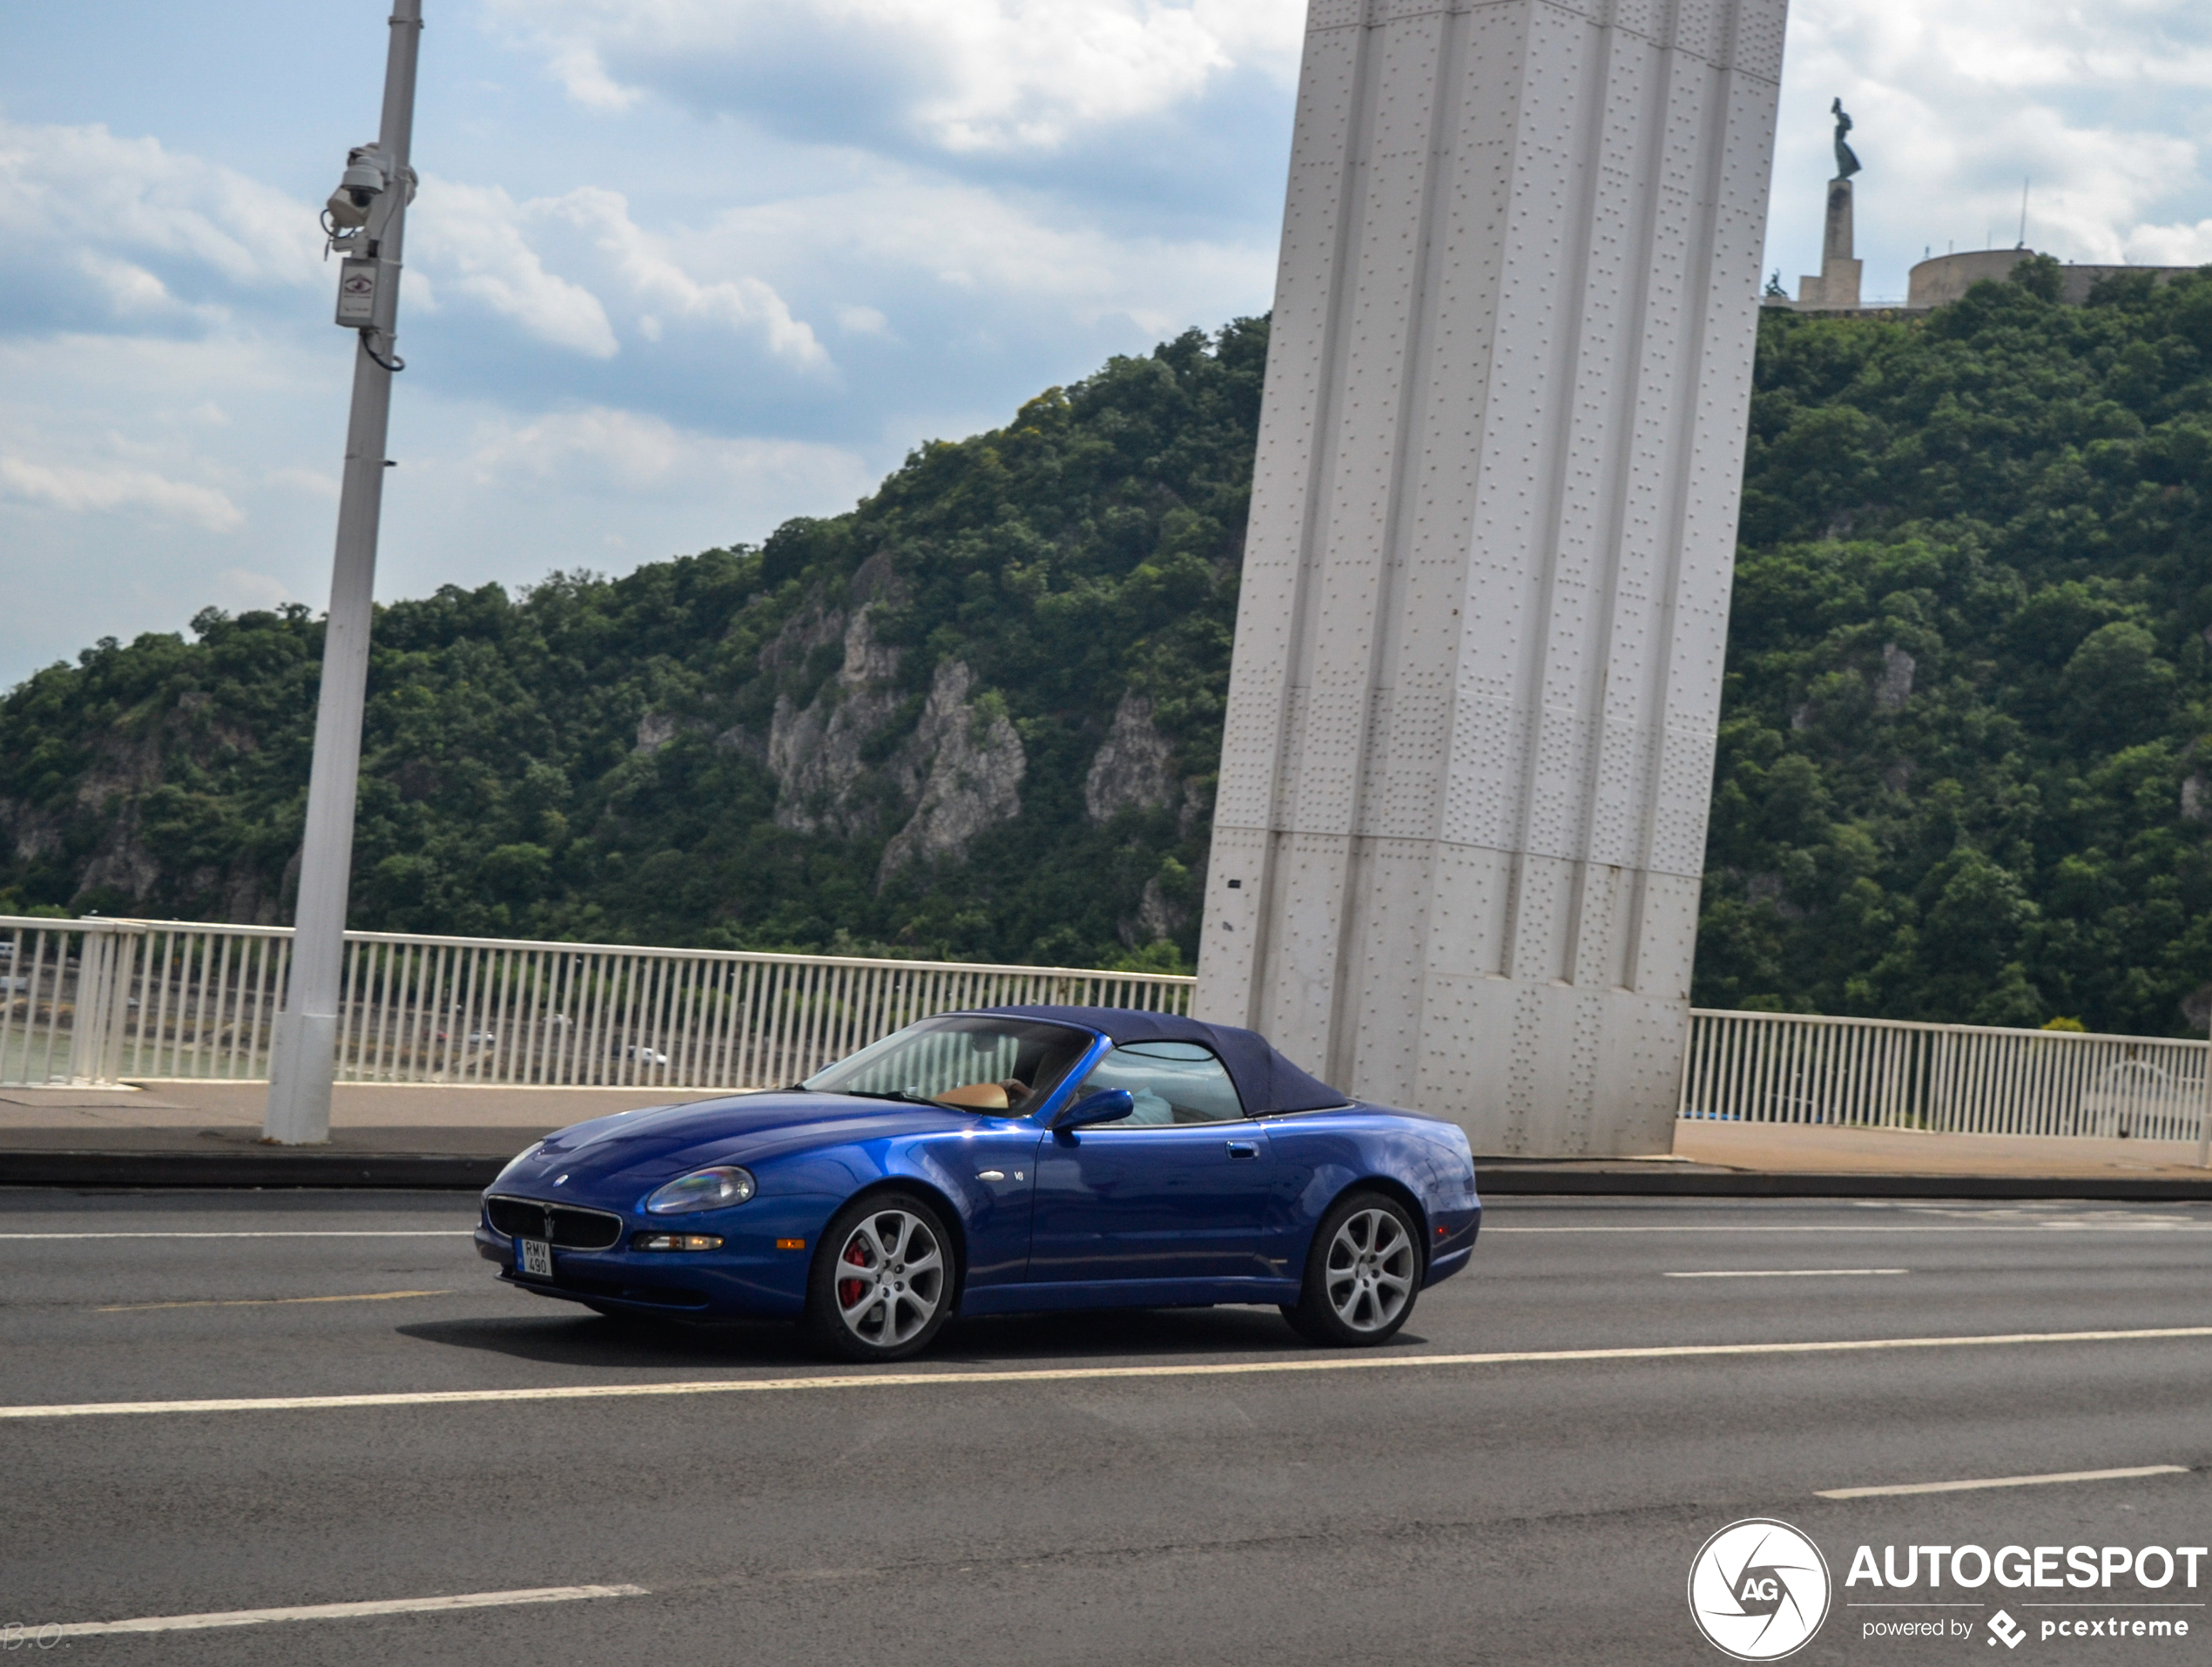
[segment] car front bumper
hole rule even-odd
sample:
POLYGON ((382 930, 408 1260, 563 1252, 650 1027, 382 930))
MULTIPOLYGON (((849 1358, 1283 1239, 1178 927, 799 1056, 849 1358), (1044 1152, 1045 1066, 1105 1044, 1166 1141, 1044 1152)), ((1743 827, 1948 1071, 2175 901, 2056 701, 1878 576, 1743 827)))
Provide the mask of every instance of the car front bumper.
POLYGON ((719 1231, 726 1243, 712 1252, 645 1252, 629 1249, 627 1232, 622 1243, 602 1251, 551 1246, 552 1278, 526 1276, 518 1270, 515 1240, 480 1220, 474 1235, 479 1255, 499 1266, 502 1282, 547 1296, 652 1313, 710 1318, 795 1318, 802 1312, 814 1235, 802 1228, 779 1232, 780 1223, 748 1221, 746 1232, 733 1233, 722 1223, 697 1231, 719 1231))

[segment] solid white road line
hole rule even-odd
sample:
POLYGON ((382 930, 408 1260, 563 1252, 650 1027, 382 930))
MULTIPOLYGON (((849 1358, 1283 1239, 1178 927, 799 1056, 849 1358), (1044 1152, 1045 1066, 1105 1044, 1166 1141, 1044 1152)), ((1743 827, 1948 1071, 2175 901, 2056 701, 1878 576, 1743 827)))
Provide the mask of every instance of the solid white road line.
POLYGON ((649 1595, 646 1589, 631 1584, 575 1586, 482 1592, 430 1597, 348 1603, 148 1617, 111 1622, 74 1623, 23 1628, 21 1637, 44 1649, 49 1640, 108 1634, 161 1632, 251 1625, 279 1622, 360 1617, 568 1602, 598 1598, 649 1595))
POLYGON ((99 1306, 95 1313, 128 1313, 206 1306, 277 1306, 383 1300, 437 1297, 453 1293, 445 1290, 408 1290, 382 1292, 252 1299, 200 1299, 99 1306))
POLYGON ((1928 1494, 2132 1478, 2188 1473, 2188 1467, 2170 1464, 2005 1477, 1856 1488, 1817 1491, 1817 1496, 1834 1500, 1928 1494))
POLYGON ((1900 1267, 1879 1268, 1691 1271, 1663 1272, 1662 1277, 1683 1279, 1792 1277, 1843 1277, 1903 1275, 1910 1271, 1900 1267))
POLYGON ((2141 1221, 2107 1224, 2071 1218, 2039 1222, 1995 1223, 1979 1225, 1902 1223, 1870 1225, 1832 1224, 1754 1225, 1734 1224, 1669 1224, 1642 1225, 1595 1225, 1525 1226, 1483 1225, 1480 1238, 1506 1234, 1741 1233, 1744 1234, 1843 1233, 1877 1236, 1898 1233, 1985 1234, 2061 1231, 2142 1233, 2176 1232, 2212 1232, 2212 1220, 2141 1221))
POLYGON ((472 1236, 473 1229, 445 1229, 442 1230, 296 1230, 151 1232, 0 1232, 0 1241, 43 1240, 181 1238, 376 1238, 472 1236))
POLYGON ((2212 1326, 2184 1327, 1791 1342, 1700 1345, 1449 1354, 1342 1357, 1148 1367, 1112 1367, 694 1380, 512 1388, 185 1400, 0 1406, 0 1420, 137 1414, 310 1410, 491 1402, 523 1402, 849 1389, 1231 1376, 1524 1364, 1835 1353, 1940 1348, 2212 1338, 2212 1326))

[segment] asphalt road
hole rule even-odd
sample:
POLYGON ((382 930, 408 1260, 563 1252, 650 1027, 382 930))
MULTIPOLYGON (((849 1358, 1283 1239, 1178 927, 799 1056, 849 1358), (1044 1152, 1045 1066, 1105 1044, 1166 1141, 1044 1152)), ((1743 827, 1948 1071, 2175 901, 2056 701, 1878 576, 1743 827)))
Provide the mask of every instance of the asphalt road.
MULTIPOLYGON (((61 1639, 41 1658, 199 1663, 1001 1664, 1720 1662, 1689 1623, 1684 1580, 1700 1543, 1731 1520, 1777 1516, 1813 1535, 1833 1567, 1836 1610, 1798 1661, 1993 1660, 1989 1638, 1867 1640, 1869 1589, 1841 1584, 1856 1545, 2212 1543, 2212 1336, 1420 1364, 1441 1356, 2212 1327, 2212 1207, 1507 1199, 1492 1206, 1471 1272, 1428 1292, 1383 1367, 1304 1346, 1271 1311, 1221 1310, 960 1323, 901 1377, 961 1375, 951 1382, 324 1407, 0 1418, 0 1624, 40 1625, 556 1588, 637 1586, 642 1592, 528 1604, 61 1639), (2155 1476, 1831 1501, 1823 1490, 2155 1466, 2187 1467, 2155 1476)), ((867 1377, 810 1360, 782 1328, 642 1333, 498 1286, 466 1238, 474 1204, 451 1195, 0 1193, 0 1407, 867 1377)), ((2031 1640, 1994 1657, 2200 1661, 2212 1656, 2212 1612, 2195 1609, 2188 1643, 2031 1640)), ((1993 1606, 2082 1598, 2064 1590, 1962 1594, 1993 1606)), ((2111 1595, 2195 1603, 2212 1596, 2212 1562, 2196 1589, 2111 1595)))

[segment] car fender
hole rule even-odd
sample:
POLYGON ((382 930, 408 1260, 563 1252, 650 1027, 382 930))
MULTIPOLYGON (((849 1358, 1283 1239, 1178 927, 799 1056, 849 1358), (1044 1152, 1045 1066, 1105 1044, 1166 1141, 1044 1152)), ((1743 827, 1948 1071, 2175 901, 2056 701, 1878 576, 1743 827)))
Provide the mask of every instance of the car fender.
POLYGON ((1421 1241, 1425 1279, 1431 1251, 1431 1208, 1436 1142, 1410 1117, 1400 1127, 1376 1127, 1365 1121, 1381 1108, 1348 1107, 1364 1120, 1356 1124, 1329 1111, 1267 1119, 1271 1143, 1280 1165, 1268 1254, 1278 1278, 1301 1279, 1321 1218, 1351 1190, 1366 1186, 1386 1191, 1409 1211, 1421 1241))
MULTIPOLYGON (((957 1310, 966 1281, 968 1263, 967 1224, 955 1201, 939 1183, 923 1173, 907 1170, 887 1171, 881 1178, 858 1188, 839 1202, 830 1213, 832 1218, 853 1204, 876 1195, 899 1191, 917 1193, 937 1211, 952 1236, 953 1277, 951 1280, 953 1307, 957 1310)), ((817 1257, 836 1253, 825 1232, 819 1238, 815 1253, 817 1257)))
MULTIPOLYGON (((1350 1193, 1365 1191, 1384 1193, 1406 1209, 1414 1225, 1416 1239, 1421 1248, 1421 1284, 1426 1285, 1428 1268, 1429 1218, 1426 1211, 1413 1191, 1396 1177, 1383 1173, 1371 1173, 1348 1180, 1332 1198, 1323 1214, 1350 1193)), ((1311 1253, 1313 1235, 1310 1230, 1306 1237, 1307 1254, 1311 1253)))

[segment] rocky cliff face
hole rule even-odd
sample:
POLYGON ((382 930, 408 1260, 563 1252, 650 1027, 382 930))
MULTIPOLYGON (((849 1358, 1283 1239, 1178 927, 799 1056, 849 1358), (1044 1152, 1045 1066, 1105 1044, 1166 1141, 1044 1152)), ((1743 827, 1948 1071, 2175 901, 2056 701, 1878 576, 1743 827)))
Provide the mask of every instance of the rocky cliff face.
MULTIPOLYGON (((879 642, 875 622, 880 611, 904 601, 902 590, 885 557, 866 563, 847 588, 846 606, 832 606, 818 597, 795 616, 759 657, 759 670, 770 678, 796 670, 832 644, 841 646, 841 662, 803 706, 788 694, 779 695, 760 755, 778 785, 774 822, 791 831, 850 840, 889 836, 878 869, 877 886, 909 866, 963 856, 977 834, 1020 815, 1027 755, 1001 701, 977 688, 974 672, 957 658, 936 665, 927 693, 919 700, 903 684, 907 651, 879 642)), ((736 731, 721 739, 725 746, 752 751, 752 738, 736 731)))
POLYGON ((878 874, 878 888, 897 871, 912 864, 960 857, 978 834, 1020 814, 1019 788, 1028 766, 1022 742, 1001 705, 986 707, 970 698, 974 678, 964 663, 954 659, 939 665, 919 726, 892 762, 891 775, 915 797, 914 814, 885 848, 878 874))
POLYGON ((258 739, 241 726, 215 721, 206 693, 187 690, 166 707, 102 735, 67 798, 42 807, 0 794, 0 845, 17 865, 64 864, 73 871, 73 889, 127 908, 185 908, 227 921, 268 925, 277 919, 279 894, 296 880, 297 857, 273 886, 243 857, 223 863, 197 861, 179 869, 169 850, 174 830, 149 817, 150 801, 174 816, 175 809, 152 797, 165 785, 203 769, 218 753, 241 754, 258 751, 258 739))
POLYGON ((805 707, 796 706, 789 696, 779 696, 767 739, 765 758, 779 787, 774 820, 792 831, 853 839, 880 832, 880 795, 865 792, 870 773, 863 750, 894 719, 901 699, 896 685, 901 652, 875 642, 869 607, 863 607, 847 622, 840 611, 803 613, 763 657, 765 671, 775 669, 771 656, 804 653, 842 636, 844 658, 839 669, 805 707))
POLYGON ((1152 701, 1130 692, 1120 700, 1108 735, 1096 753, 1084 785, 1086 813, 1093 825, 1103 825, 1125 808, 1156 809, 1170 807, 1177 796, 1171 745, 1155 726, 1152 701))

